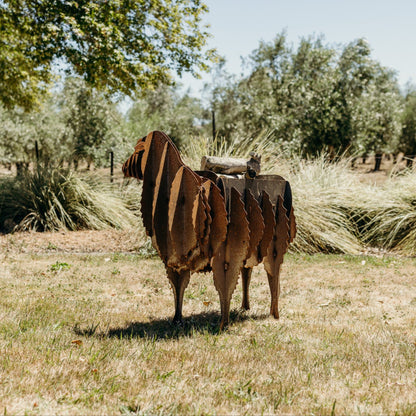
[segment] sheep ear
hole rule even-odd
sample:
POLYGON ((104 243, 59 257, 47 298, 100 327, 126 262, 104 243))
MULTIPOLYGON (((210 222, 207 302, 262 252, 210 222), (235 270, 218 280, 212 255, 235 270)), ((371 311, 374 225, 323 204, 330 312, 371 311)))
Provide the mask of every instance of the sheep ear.
POLYGON ((140 139, 137 143, 135 147, 135 153, 137 153, 143 151, 145 147, 145 138, 141 138, 143 139, 140 139))

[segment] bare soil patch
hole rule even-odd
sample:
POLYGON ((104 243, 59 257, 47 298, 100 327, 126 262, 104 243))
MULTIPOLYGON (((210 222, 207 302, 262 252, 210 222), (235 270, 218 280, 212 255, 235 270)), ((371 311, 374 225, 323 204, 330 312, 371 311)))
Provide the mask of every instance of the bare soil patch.
POLYGON ((101 231, 90 230, 82 231, 38 232, 25 232, 10 234, 0 234, 0 251, 19 253, 55 253, 61 252, 68 253, 100 253, 135 252, 143 245, 144 239, 144 232, 140 230, 121 230, 109 229, 101 231))

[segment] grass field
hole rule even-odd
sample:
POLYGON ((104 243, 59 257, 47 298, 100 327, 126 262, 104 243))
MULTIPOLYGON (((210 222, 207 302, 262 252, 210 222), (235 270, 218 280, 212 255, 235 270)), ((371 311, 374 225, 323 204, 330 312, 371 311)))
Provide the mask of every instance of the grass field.
MULTIPOLYGON (((381 414, 416 415, 416 260, 407 258, 333 255, 288 255, 282 272, 281 319, 277 321, 269 317, 269 297, 267 281, 262 266, 256 269, 251 286, 251 311, 240 313, 241 289, 239 285, 233 297, 232 322, 228 330, 218 333, 219 303, 210 275, 194 275, 185 295, 184 310, 185 321, 182 327, 172 326, 169 321, 173 314, 173 297, 160 260, 133 254, 97 253, 90 241, 82 243, 75 233, 67 233, 68 238, 78 243, 66 248, 51 238, 56 234, 46 234, 43 241, 30 244, 30 234, 0 237, 0 412, 5 415, 12 414, 42 415, 47 414, 236 414, 377 415, 381 414)), ((110 241, 115 236, 104 232, 103 237, 110 241)), ((82 237, 94 240, 96 234, 82 237)))

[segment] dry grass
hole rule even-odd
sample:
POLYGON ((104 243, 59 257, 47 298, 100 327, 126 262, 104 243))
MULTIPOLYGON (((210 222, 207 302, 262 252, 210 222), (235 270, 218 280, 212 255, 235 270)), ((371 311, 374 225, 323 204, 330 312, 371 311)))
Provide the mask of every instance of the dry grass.
POLYGON ((265 275, 261 267, 256 270, 251 287, 252 310, 245 314, 237 312, 242 295, 239 287, 234 296, 231 328, 221 334, 217 331, 219 304, 210 275, 194 275, 186 292, 184 308, 185 322, 183 327, 172 327, 169 321, 173 313, 172 295, 160 261, 129 254, 80 254, 51 250, 47 240, 36 254, 10 242, 10 235, 0 255, 0 412, 7 414, 316 414, 324 415, 361 414, 366 415, 385 414, 414 415, 416 411, 416 328, 414 279, 416 263, 414 259, 325 255, 291 255, 286 258, 282 275, 281 319, 276 321, 268 316, 269 298, 265 275))

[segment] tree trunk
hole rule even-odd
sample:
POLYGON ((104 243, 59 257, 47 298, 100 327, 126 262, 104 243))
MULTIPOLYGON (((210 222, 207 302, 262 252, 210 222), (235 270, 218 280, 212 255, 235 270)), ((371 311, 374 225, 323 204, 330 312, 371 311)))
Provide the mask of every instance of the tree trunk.
POLYGON ((375 172, 380 171, 381 161, 382 163, 382 158, 383 154, 381 153, 376 153, 375 156, 375 163, 374 170, 375 172))
POLYGON ((22 176, 24 172, 28 171, 29 163, 25 162, 18 161, 20 162, 16 162, 16 176, 22 176))

